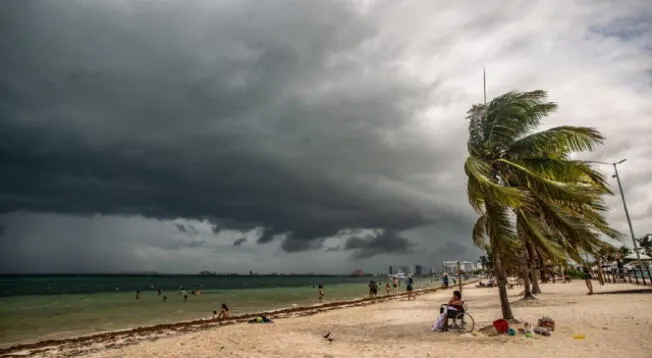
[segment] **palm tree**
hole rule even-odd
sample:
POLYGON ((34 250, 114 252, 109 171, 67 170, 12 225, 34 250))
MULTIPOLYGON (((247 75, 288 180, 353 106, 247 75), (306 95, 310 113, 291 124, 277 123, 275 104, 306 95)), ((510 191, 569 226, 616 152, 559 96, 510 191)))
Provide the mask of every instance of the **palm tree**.
MULTIPOLYGON (((546 91, 529 92, 509 92, 492 100, 488 105, 474 105, 468 112, 469 125, 468 156, 464 166, 468 178, 467 191, 469 202, 479 216, 473 229, 474 243, 481 247, 488 244, 494 257, 494 270, 498 283, 503 319, 513 319, 506 289, 505 260, 513 261, 523 249, 527 250, 530 262, 536 257, 560 259, 566 255, 581 259, 580 252, 593 250, 600 243, 599 236, 601 232, 615 238, 619 234, 607 225, 603 215, 606 209, 601 197, 609 192, 604 177, 585 163, 568 159, 571 152, 592 150, 605 139, 593 128, 563 126, 532 133, 544 117, 557 109, 556 103, 546 101, 546 91)), ((536 278, 536 270, 529 267, 530 273, 536 278)))

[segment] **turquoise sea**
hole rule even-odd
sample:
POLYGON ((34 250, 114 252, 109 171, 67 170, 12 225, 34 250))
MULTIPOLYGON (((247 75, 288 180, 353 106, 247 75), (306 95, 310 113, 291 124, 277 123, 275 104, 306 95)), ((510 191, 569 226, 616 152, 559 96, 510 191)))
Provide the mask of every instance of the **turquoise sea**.
MULTIPOLYGON (((19 343, 78 336, 84 334, 209 317, 225 302, 233 314, 257 312, 288 307, 318 304, 316 286, 322 283, 326 293, 324 302, 329 302, 362 297, 367 294, 369 277, 333 276, 220 276, 174 275, 6 275, 0 277, 0 346, 4 347, 19 343), (199 288, 201 295, 190 295, 185 303, 179 287, 189 292, 199 288), (140 298, 136 300, 136 290, 140 290, 140 298), (162 295, 158 296, 157 289, 161 289, 162 295), (167 301, 163 301, 162 296, 167 296, 167 301)), ((436 281, 429 279, 416 280, 415 289, 438 285, 436 281)), ((384 285, 378 294, 385 294, 384 285)))

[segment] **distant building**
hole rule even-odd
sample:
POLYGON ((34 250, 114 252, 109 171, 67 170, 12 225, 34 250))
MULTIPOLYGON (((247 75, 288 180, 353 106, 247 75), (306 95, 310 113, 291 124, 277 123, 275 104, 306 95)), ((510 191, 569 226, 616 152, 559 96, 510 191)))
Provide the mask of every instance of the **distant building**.
POLYGON ((441 264, 442 268, 442 272, 449 273, 457 273, 457 261, 442 261, 441 264))
POLYGON ((389 272, 390 276, 392 274, 394 274, 393 269, 393 267, 391 266, 389 266, 389 272))
POLYGON ((460 262, 461 271, 470 272, 476 270, 476 263, 468 261, 464 261, 460 262))
POLYGON ((416 275, 422 275, 423 273, 423 269, 421 265, 416 265, 415 264, 413 273, 416 275))

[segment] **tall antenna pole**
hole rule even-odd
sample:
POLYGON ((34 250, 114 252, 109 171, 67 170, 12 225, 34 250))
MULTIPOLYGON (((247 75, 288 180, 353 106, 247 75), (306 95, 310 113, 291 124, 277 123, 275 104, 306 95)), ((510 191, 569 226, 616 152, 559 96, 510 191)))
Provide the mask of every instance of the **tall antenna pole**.
POLYGON ((485 107, 487 103, 486 92, 486 70, 487 69, 483 68, 483 89, 484 101, 485 107))

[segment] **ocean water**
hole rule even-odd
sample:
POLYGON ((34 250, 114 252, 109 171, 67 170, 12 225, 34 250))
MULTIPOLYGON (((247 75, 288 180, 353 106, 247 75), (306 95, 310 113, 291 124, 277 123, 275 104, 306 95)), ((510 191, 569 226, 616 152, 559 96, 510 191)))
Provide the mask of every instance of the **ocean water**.
MULTIPOLYGON (((329 276, 243 276, 237 277, 164 275, 150 276, 92 276, 80 275, 58 276, 41 275, 37 276, 0 276, 0 346, 50 339, 66 338, 86 334, 208 317, 224 303, 228 305, 232 314, 249 313, 289 307, 318 304, 316 285, 323 284, 326 292, 324 302, 329 302, 362 297, 367 294, 369 277, 329 276), (185 303, 179 289, 181 285, 189 293, 194 289, 201 289, 201 295, 190 295, 185 303), (156 288, 160 288, 167 299, 166 303, 157 294, 156 288), (136 290, 141 290, 140 299, 136 299, 136 290)), ((436 281, 425 279, 416 281, 415 289, 438 285, 436 281)), ((384 286, 378 294, 384 294, 384 286)))

